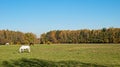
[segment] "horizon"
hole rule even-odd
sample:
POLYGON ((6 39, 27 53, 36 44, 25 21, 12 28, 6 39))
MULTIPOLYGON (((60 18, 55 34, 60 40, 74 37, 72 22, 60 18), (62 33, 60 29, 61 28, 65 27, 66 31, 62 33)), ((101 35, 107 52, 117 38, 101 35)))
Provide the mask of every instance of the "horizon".
POLYGON ((37 35, 37 36, 43 33, 53 30, 71 30, 88 29, 96 29, 109 28, 111 27, 116 28, 120 28, 120 18, 119 20, 120 14, 120 0, 0 0, 0 30, 9 30, 25 32, 31 32, 37 35))

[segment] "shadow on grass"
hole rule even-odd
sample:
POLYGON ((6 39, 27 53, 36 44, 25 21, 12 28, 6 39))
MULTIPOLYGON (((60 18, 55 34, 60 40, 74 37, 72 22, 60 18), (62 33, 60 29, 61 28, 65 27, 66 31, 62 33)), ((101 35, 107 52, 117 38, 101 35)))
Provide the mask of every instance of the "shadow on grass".
POLYGON ((106 66, 94 64, 89 63, 85 63, 74 61, 64 61, 56 62, 43 60, 35 59, 29 59, 21 58, 23 59, 15 60, 7 61, 3 61, 2 64, 4 67, 106 67, 106 66))

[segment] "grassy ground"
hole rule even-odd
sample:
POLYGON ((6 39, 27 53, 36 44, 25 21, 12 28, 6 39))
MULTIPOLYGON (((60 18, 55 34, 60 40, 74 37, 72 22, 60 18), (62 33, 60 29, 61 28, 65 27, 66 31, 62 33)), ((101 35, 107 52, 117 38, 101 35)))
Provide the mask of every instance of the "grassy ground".
POLYGON ((73 44, 60 44, 62 45, 58 44, 60 45, 37 45, 31 46, 31 52, 29 53, 19 53, 18 50, 20 46, 11 45, 7 46, 0 46, 0 67, 120 67, 120 45, 118 44, 73 44))

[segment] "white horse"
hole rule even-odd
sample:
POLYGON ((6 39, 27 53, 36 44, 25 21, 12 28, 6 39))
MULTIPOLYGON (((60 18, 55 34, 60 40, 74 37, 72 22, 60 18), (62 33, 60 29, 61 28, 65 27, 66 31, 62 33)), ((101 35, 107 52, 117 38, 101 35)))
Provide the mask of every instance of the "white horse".
POLYGON ((7 45, 9 45, 9 43, 4 44, 7 45))
POLYGON ((19 49, 19 51, 20 53, 25 51, 26 49, 29 53, 30 51, 30 46, 26 45, 22 45, 19 49))

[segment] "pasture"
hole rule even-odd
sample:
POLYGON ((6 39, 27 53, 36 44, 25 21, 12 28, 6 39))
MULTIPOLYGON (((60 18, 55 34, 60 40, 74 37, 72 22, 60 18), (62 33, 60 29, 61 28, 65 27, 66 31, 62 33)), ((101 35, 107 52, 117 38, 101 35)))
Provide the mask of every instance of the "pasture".
POLYGON ((18 45, 12 45, 6 46, 4 45, 0 46, 0 67, 120 67, 120 45, 118 44, 58 44, 54 45, 52 44, 50 45, 37 45, 31 46, 31 51, 30 53, 24 52, 26 53, 19 53, 18 51, 20 46, 18 45))

